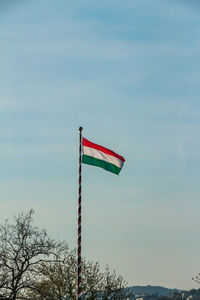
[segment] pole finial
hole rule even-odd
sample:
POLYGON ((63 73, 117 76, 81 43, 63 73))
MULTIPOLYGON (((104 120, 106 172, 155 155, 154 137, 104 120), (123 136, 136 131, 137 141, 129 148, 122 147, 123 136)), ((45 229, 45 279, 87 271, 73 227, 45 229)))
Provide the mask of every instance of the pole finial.
POLYGON ((79 128, 80 133, 83 129, 83 127, 79 127, 79 128))

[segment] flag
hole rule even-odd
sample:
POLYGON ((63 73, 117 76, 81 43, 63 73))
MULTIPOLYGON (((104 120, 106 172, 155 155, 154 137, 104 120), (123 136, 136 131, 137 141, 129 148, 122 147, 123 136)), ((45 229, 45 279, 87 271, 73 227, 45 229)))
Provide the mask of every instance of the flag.
POLYGON ((104 169, 113 173, 118 174, 121 170, 125 161, 125 159, 120 155, 106 148, 99 145, 95 144, 84 138, 83 137, 82 144, 83 148, 82 163, 83 163, 103 168, 104 169))

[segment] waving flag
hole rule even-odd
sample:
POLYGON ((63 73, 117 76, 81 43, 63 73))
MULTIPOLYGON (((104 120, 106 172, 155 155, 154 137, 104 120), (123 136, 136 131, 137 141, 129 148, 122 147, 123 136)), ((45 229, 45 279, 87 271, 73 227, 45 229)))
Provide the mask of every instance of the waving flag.
POLYGON ((118 154, 113 151, 99 145, 95 144, 84 138, 83 138, 82 142, 83 150, 82 163, 83 163, 99 167, 116 174, 119 174, 122 168, 125 161, 125 160, 122 156, 118 154))

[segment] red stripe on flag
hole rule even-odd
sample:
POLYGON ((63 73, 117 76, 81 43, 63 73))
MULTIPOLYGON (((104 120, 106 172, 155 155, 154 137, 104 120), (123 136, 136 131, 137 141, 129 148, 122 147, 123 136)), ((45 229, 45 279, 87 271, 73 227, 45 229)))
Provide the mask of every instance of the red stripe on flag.
POLYGON ((83 139, 83 146, 89 147, 103 152, 106 154, 110 155, 119 159, 124 162, 125 162, 125 159, 124 158, 113 151, 106 148, 102 146, 95 144, 84 138, 83 139))

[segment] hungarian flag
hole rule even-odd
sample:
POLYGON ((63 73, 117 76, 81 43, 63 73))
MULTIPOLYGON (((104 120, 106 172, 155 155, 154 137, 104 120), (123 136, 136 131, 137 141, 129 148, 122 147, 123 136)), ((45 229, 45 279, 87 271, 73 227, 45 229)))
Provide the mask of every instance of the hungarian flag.
POLYGON ((95 144, 84 138, 83 137, 82 143, 83 147, 83 151, 82 162, 83 163, 103 168, 104 169, 113 173, 118 174, 121 170, 125 161, 125 159, 120 155, 106 148, 99 145, 95 144))

